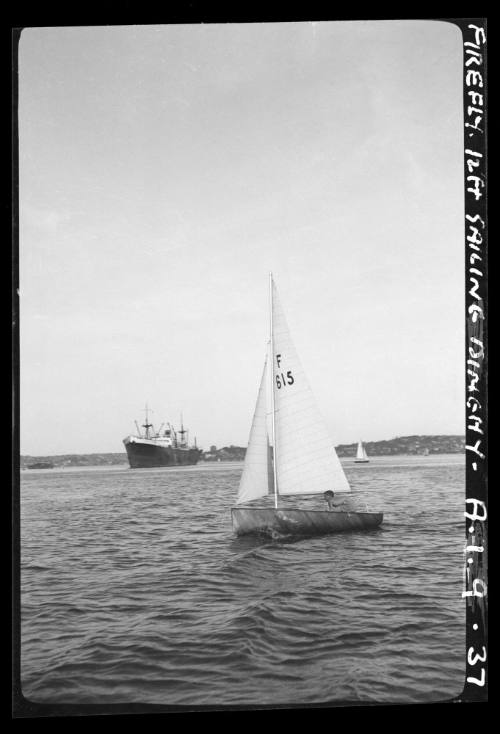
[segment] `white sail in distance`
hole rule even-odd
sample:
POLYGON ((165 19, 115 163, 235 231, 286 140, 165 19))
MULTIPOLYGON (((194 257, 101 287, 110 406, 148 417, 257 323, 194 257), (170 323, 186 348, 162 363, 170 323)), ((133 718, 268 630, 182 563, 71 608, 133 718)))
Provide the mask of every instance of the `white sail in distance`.
POLYGON ((362 442, 363 441, 359 441, 358 443, 356 459, 360 460, 364 460, 368 458, 367 457, 366 451, 362 442))
POLYGON ((273 324, 272 369, 275 412, 275 442, 274 453, 277 470, 278 495, 315 494, 331 490, 335 492, 350 492, 350 487, 333 445, 325 422, 320 412, 290 336, 289 330, 279 300, 276 287, 273 281, 272 286, 272 314, 273 324))
POLYGON ((266 414, 267 406, 268 378, 268 371, 267 367, 268 361, 266 357, 250 433, 236 504, 250 501, 266 495, 274 491, 272 470, 269 469, 270 456, 266 414))

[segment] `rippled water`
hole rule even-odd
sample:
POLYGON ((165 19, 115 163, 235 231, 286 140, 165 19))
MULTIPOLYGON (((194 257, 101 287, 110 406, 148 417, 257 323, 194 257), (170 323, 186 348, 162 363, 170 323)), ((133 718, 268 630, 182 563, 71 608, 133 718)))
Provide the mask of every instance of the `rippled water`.
POLYGON ((233 536, 230 515, 242 467, 240 463, 153 470, 107 469, 25 471, 21 487, 22 679, 24 696, 35 702, 84 703, 133 702, 172 704, 264 704, 330 702, 422 702, 448 699, 462 692, 465 667, 465 609, 462 598, 463 580, 465 457, 459 456, 377 458, 365 466, 343 461, 356 498, 385 513, 380 530, 281 541, 233 536))

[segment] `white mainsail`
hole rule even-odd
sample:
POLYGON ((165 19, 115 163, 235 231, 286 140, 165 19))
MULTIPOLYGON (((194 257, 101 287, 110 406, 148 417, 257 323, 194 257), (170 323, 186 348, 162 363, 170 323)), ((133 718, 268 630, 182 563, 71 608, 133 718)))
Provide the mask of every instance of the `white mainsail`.
POLYGON ((358 444, 356 458, 358 460, 366 460, 368 457, 362 441, 359 441, 358 444))
POLYGON ((243 468, 236 504, 240 504, 264 496, 273 491, 273 471, 269 469, 270 455, 266 415, 267 403, 268 380, 267 359, 266 359, 260 385, 243 468))
POLYGON ((329 435, 327 427, 320 413, 290 336, 289 331, 278 297, 276 287, 272 281, 272 317, 273 323, 272 370, 275 416, 275 456, 278 494, 283 495, 320 493, 329 490, 341 492, 350 492, 350 487, 329 435))

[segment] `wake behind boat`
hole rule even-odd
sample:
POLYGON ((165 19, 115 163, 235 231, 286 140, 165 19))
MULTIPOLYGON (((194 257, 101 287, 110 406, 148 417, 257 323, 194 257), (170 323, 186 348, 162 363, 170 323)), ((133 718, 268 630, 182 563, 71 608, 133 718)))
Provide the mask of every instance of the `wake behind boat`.
POLYGON ((270 273, 270 332, 269 353, 265 361, 236 503, 232 510, 233 530, 239 535, 250 533, 313 535, 374 528, 382 523, 383 513, 348 509, 344 510, 338 505, 332 510, 312 510, 295 507, 279 507, 279 497, 283 495, 316 495, 331 491, 341 494, 351 493, 351 489, 317 406, 289 333, 288 327, 278 299, 276 287, 270 273), (251 503, 269 494, 274 495, 274 508, 257 506, 251 503), (272 452, 268 435, 271 435, 272 452), (268 395, 271 403, 269 410, 268 395))

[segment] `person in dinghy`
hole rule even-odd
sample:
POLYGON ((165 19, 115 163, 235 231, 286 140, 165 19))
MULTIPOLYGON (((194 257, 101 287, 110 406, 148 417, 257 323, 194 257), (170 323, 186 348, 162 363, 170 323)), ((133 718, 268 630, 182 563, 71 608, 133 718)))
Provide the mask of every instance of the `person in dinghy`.
POLYGON ((324 492, 323 496, 326 501, 328 505, 328 511, 345 511, 343 510, 345 503, 345 499, 341 499, 340 501, 334 501, 334 492, 331 490, 327 490, 329 491, 324 492))

